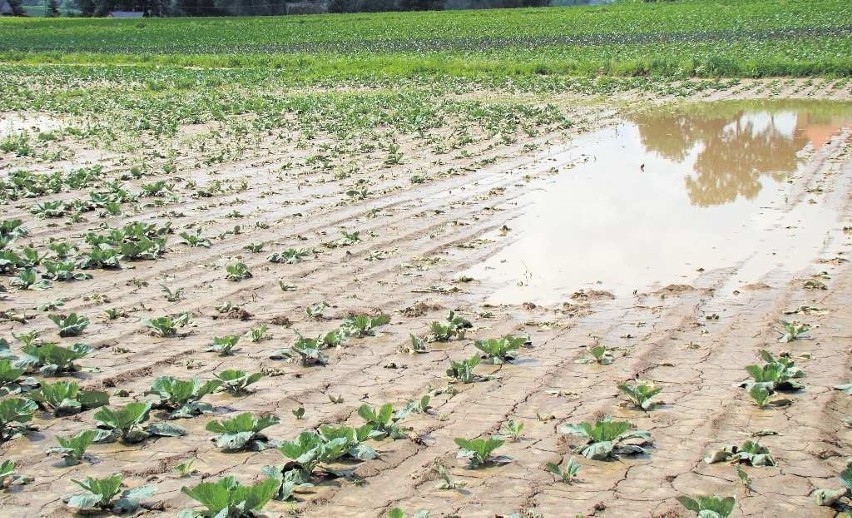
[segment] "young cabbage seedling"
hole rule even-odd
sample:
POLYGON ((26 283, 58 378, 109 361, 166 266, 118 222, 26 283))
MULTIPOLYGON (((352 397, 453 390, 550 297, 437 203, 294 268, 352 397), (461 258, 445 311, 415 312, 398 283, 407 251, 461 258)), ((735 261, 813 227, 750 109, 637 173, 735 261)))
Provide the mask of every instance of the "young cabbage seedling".
POLYGON ((372 437, 378 439, 388 437, 394 440, 398 439, 405 438, 405 435, 397 423, 400 418, 395 415, 391 403, 386 403, 377 410, 372 408, 368 404, 363 404, 358 410, 358 415, 364 419, 373 429, 372 437))
POLYGON ((852 495, 852 461, 848 461, 845 469, 839 475, 843 487, 838 489, 816 489, 812 494, 814 497, 817 505, 832 507, 840 503, 840 499, 852 495))
POLYGON ((662 391, 662 387, 655 387, 652 383, 638 382, 629 383, 625 382, 617 385, 618 389, 623 392, 632 404, 637 408, 647 411, 653 409, 656 404, 650 400, 662 391))
POLYGON ((723 497, 713 496, 701 496, 695 499, 685 496, 679 496, 677 499, 685 508, 695 513, 699 518, 725 518, 729 516, 733 509, 736 502, 734 497, 721 498, 723 497))
POLYGON ((510 362, 517 357, 517 352, 523 344, 527 342, 527 338, 508 335, 497 339, 478 340, 473 345, 484 353, 486 361, 495 365, 510 362))
POLYGON ((140 500, 152 496, 157 489, 153 486, 143 486, 123 491, 121 489, 123 477, 120 473, 101 479, 88 477, 83 481, 71 480, 85 491, 81 493, 65 495, 62 500, 70 507, 80 512, 96 512, 110 510, 115 514, 134 512, 140 507, 140 500))
POLYGON ((269 445, 269 439, 261 431, 279 422, 278 418, 274 416, 257 417, 249 413, 242 413, 232 418, 219 421, 212 421, 207 424, 206 430, 216 434, 212 439, 218 447, 226 451, 260 451, 266 449, 269 445))
POLYGON ((88 345, 78 343, 68 348, 52 343, 28 344, 22 347, 23 355, 16 361, 15 366, 25 368, 28 373, 36 371, 43 376, 54 376, 78 370, 78 366, 73 361, 85 357, 92 350, 88 345))
POLYGON ((264 374, 258 373, 249 374, 241 370, 226 370, 219 373, 214 373, 214 375, 222 384, 221 389, 235 396, 242 395, 249 392, 248 387, 261 379, 264 374))
POLYGON ((631 424, 627 422, 613 421, 607 417, 593 423, 585 422, 574 425, 570 424, 563 425, 558 429, 562 433, 577 436, 586 441, 573 450, 592 460, 604 460, 610 458, 616 458, 621 455, 631 455, 648 453, 643 446, 651 444, 650 433, 642 430, 636 430, 630 431, 631 424))
POLYGON ((0 399, 0 443, 22 436, 36 428, 29 424, 37 407, 36 403, 28 399, 16 398, 0 399))
POLYGON ((399 346, 398 350, 402 353, 413 354, 419 354, 428 353, 429 350, 424 339, 413 334, 409 335, 410 340, 410 344, 404 344, 399 346))
POLYGON ((294 264, 298 263, 308 257, 314 255, 314 251, 312 249, 304 248, 290 248, 280 252, 276 252, 269 255, 267 259, 271 262, 275 263, 294 264))
POLYGON ((152 407, 150 402, 132 402, 123 407, 114 409, 107 407, 103 407, 92 416, 97 420, 98 428, 105 431, 96 437, 95 442, 112 442, 117 440, 124 444, 132 444, 141 442, 151 436, 174 437, 183 436, 187 434, 186 430, 179 426, 163 422, 142 426, 148 419, 152 407))
POLYGON ((484 381, 491 378, 477 375, 473 371, 476 366, 480 363, 480 356, 475 354, 471 358, 458 362, 450 359, 450 368, 446 371, 448 376, 452 377, 465 384, 472 383, 478 381, 484 381))
POLYGON ((779 332, 781 336, 779 337, 778 342, 785 343, 799 339, 806 338, 812 326, 796 321, 789 321, 781 320, 782 329, 779 332))
POLYGON ((252 275, 248 268, 246 264, 242 262, 237 262, 226 265, 226 274, 225 279, 232 281, 240 281, 244 279, 251 278, 252 275))
POLYGON ((209 380, 204 382, 197 378, 186 380, 180 380, 172 376, 163 376, 155 379, 150 390, 145 393, 149 398, 153 408, 163 409, 169 412, 168 419, 189 418, 214 411, 212 405, 199 401, 203 397, 216 391, 222 385, 220 380, 209 380))
POLYGON ((390 317, 387 315, 372 316, 364 314, 350 317, 345 320, 339 328, 346 336, 353 336, 359 338, 367 336, 374 336, 378 328, 387 324, 390 322, 390 317))
POLYGON ((469 458, 469 468, 476 469, 491 464, 503 464, 511 462, 511 458, 504 456, 492 456, 493 451, 504 444, 503 440, 496 437, 491 437, 487 439, 478 438, 474 439, 455 438, 455 442, 460 448, 457 455, 458 458, 469 458))
POLYGON ((572 455, 567 462, 564 468, 558 463, 546 463, 545 470, 552 474, 560 481, 568 484, 572 484, 580 470, 580 466, 576 461, 572 455))
POLYGON ((612 353, 605 346, 597 344, 591 347, 588 350, 590 357, 577 360, 577 363, 587 364, 592 363, 596 363, 600 365, 610 365, 614 360, 612 353))
POLYGON ((63 461, 66 466, 71 466, 79 464, 84 458, 86 453, 86 449, 91 445, 98 436, 98 432, 94 430, 87 430, 81 432, 74 436, 66 437, 57 436, 57 441, 60 445, 46 449, 46 454, 58 454, 62 456, 63 461))
POLYGON ((747 440, 741 446, 731 445, 727 445, 708 456, 703 461, 709 464, 728 461, 737 464, 741 463, 753 466, 773 466, 776 464, 774 459, 767 448, 761 445, 756 441, 747 440))
POLYGON ((109 395, 105 392, 80 390, 76 382, 61 381, 54 383, 42 382, 39 388, 31 392, 30 396, 42 408, 58 417, 72 415, 77 413, 109 404, 109 395))
POLYGON ((500 431, 500 436, 511 438, 514 442, 518 442, 521 438, 523 434, 524 424, 523 422, 520 422, 509 419, 503 426, 500 431))
POLYGON ((9 358, 4 358, 0 360, 0 396, 4 396, 28 392, 35 389, 39 384, 37 379, 31 377, 23 378, 21 377, 24 373, 26 369, 13 366, 13 362, 9 358))
POLYGON ((62 315, 49 315, 49 319, 55 323, 59 329, 59 337, 70 337, 79 336, 88 325, 90 322, 87 317, 78 315, 76 313, 72 313, 68 316, 62 315))
POLYGON ((466 330, 473 328, 472 322, 458 315, 454 311, 450 311, 445 322, 431 322, 429 341, 446 342, 454 338, 464 339, 466 330))
POLYGON ((177 288, 173 290, 168 286, 164 284, 161 284, 162 292, 165 298, 169 302, 175 302, 180 301, 183 297, 185 290, 184 288, 177 288))
POLYGON ((241 337, 234 335, 227 335, 220 337, 214 337, 212 343, 205 351, 212 352, 218 352, 222 356, 227 356, 232 354, 236 345, 241 337))
POLYGON ((251 486, 243 486, 232 476, 226 476, 215 482, 204 482, 192 487, 183 487, 182 492, 198 502, 206 508, 202 510, 183 510, 178 514, 178 518, 247 518, 262 510, 265 505, 275 496, 279 486, 278 481, 272 478, 268 478, 251 486))
POLYGON ((740 385, 750 391, 755 387, 759 387, 771 393, 778 391, 795 391, 803 389, 804 385, 794 380, 806 376, 800 368, 796 367, 788 355, 783 354, 776 358, 766 350, 760 350, 760 357, 767 362, 764 366, 754 365, 746 366, 746 371, 752 376, 753 380, 744 382, 740 385))
POLYGON ((177 328, 186 326, 191 320, 191 315, 187 312, 183 312, 176 316, 165 316, 143 321, 144 325, 149 328, 152 335, 162 337, 173 337, 177 335, 177 328))
POLYGON ((261 324, 261 325, 250 329, 249 333, 250 341, 256 343, 268 338, 267 334, 269 327, 265 324, 261 324))

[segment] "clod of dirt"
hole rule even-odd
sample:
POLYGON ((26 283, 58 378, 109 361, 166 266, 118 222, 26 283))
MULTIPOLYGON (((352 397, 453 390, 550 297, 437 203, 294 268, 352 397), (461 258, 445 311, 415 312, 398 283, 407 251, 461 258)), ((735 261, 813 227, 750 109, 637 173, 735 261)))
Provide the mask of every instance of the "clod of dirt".
POLYGON ((279 326, 288 327, 288 328, 292 326, 292 321, 288 317, 283 315, 279 315, 272 318, 270 321, 271 324, 279 326))

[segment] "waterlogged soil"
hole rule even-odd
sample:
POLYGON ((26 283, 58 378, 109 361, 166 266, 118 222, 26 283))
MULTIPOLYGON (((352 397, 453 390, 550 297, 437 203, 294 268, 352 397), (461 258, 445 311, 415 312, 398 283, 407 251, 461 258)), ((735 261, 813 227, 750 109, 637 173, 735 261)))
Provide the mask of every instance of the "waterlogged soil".
MULTIPOLYGON (((852 412, 851 397, 831 387, 852 379, 852 272, 847 261, 852 243, 852 160, 848 105, 782 105, 676 106, 644 111, 587 100, 572 131, 523 138, 501 147, 472 146, 469 154, 436 157, 404 147, 405 164, 386 166, 383 155, 364 157, 359 169, 372 178, 366 200, 347 199, 331 172, 312 169, 293 151, 260 141, 257 156, 205 168, 186 158, 178 173, 203 185, 214 179, 250 179, 246 192, 141 207, 140 212, 108 221, 112 227, 134 220, 173 222, 180 230, 198 227, 214 239, 211 248, 187 247, 172 235, 163 260, 134 262, 117 271, 95 271, 93 280, 55 284, 50 290, 3 293, 0 307, 30 316, 26 323, 0 321, 2 337, 38 328, 48 340, 89 343, 96 349, 73 377, 84 387, 109 390, 116 405, 140 398, 157 375, 208 378, 227 367, 266 374, 245 397, 209 396, 217 414, 179 422, 192 433, 131 446, 94 445, 89 462, 65 468, 43 452, 56 438, 94 427, 93 411, 62 419, 38 417, 39 432, 0 445, 0 452, 34 481, 0 494, 3 516, 66 516, 60 496, 75 491, 71 479, 122 472, 128 486, 159 485, 144 514, 169 517, 194 504, 179 489, 230 473, 248 484, 261 478, 261 466, 286 462, 278 451, 223 454, 212 445, 205 423, 244 411, 275 414, 282 421, 265 432, 282 441, 323 423, 361 425, 356 407, 391 402, 396 408, 431 391, 431 411, 404 418, 410 438, 375 442, 380 458, 352 465, 357 479, 320 480, 297 493, 295 502, 272 502, 265 515, 384 517, 389 509, 430 510, 430 516, 491 517, 520 512, 532 516, 687 516, 675 497, 714 494, 737 497, 737 516, 834 516, 832 509, 816 506, 810 494, 816 488, 840 488, 838 476, 851 452, 852 431, 842 421, 852 412), (555 481, 543 465, 568 459, 577 441, 557 432, 562 424, 589 421, 607 414, 650 432, 654 443, 645 455, 605 463, 576 456, 581 469, 573 485, 555 481), (329 350, 329 365, 311 368, 269 359, 271 351, 290 345, 298 332, 309 337, 335 329, 350 313, 389 313, 392 321, 374 337, 354 338, 343 348, 329 350), (787 408, 758 409, 739 386, 760 349, 789 353, 808 375, 787 408), (476 367, 489 381, 448 386, 447 363, 474 355, 473 340, 528 333, 530 342, 513 365, 476 367), (495 451, 514 460, 474 471, 457 458, 454 439, 495 435, 509 419, 524 424, 522 435, 495 451), (777 467, 745 467, 752 485, 743 486, 733 465, 702 463, 709 451, 757 436, 776 458, 777 467), (442 320, 454 309, 475 325, 462 339, 430 344, 430 353, 412 355, 398 352, 412 334, 428 336, 430 322, 442 320), (85 313, 93 321, 80 338, 59 339, 46 313, 31 308, 62 296, 62 311, 85 313), (637 377, 661 385, 660 407, 646 413, 626 406, 615 385, 637 377), (243 338, 233 357, 203 351, 215 335, 242 334, 261 324, 269 325, 271 338, 255 343, 243 338), (189 310, 194 322, 173 339, 147 335, 143 319, 189 310), (269 263, 267 253, 290 247, 315 247, 317 255, 295 265, 269 263), (810 323, 810 339, 777 342, 780 319, 810 323), (580 363, 594 343, 606 344, 615 358, 610 365, 580 363), (254 276, 239 282, 225 281, 225 264, 243 260, 254 276), (347 247, 326 247, 344 231, 360 231, 362 240, 347 247), (457 488, 441 490, 432 466, 445 464, 457 488), (430 168, 453 171, 421 183, 408 181, 412 173, 430 168), (165 302, 159 284, 186 290, 183 301, 165 302), (227 318, 215 308, 226 301, 244 308, 241 318, 227 318), (197 459, 194 473, 180 479, 174 467, 186 459, 197 459), (324 301, 330 305, 319 319, 306 316, 305 307, 324 301), (509 268, 514 257, 524 256, 530 275, 509 268), (279 165, 294 159, 292 176, 281 180, 279 165), (102 315, 109 307, 127 311, 112 321, 102 315), (243 248, 262 241, 265 252, 253 254, 243 248), (235 210, 251 216, 240 221, 227 216, 235 210), (304 406, 302 420, 291 411, 304 406)), ((28 212, 29 203, 5 205, 3 218, 25 217, 33 244, 81 235, 100 221, 35 220, 28 212)), ((28 160, 5 155, 4 174, 28 160)), ((123 171, 119 155, 104 174, 123 171)))
MULTIPOLYGON (((818 201, 813 195, 818 186, 803 194, 796 193, 795 174, 815 162, 823 149, 844 136, 852 124, 852 103, 793 101, 734 102, 702 103, 685 107, 639 111, 605 129, 589 133, 527 168, 549 167, 555 174, 522 199, 521 215, 501 230, 510 244, 464 274, 495 286, 488 300, 495 303, 558 302, 580 289, 604 289, 620 295, 660 288, 673 283, 690 283, 703 271, 737 266, 734 283, 757 282, 765 272, 780 268, 791 274, 806 266, 828 238, 838 239, 841 205, 818 201)), ((524 175, 527 166, 515 172, 524 175)))

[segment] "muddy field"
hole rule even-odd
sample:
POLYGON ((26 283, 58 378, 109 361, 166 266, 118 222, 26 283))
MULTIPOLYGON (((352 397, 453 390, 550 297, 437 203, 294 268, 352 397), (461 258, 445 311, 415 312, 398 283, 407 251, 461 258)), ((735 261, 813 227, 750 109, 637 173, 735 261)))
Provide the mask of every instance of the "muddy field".
MULTIPOLYGON (((184 437, 151 438, 138 444, 93 444, 81 464, 69 467, 44 451, 63 437, 96 427, 95 409, 59 419, 39 409, 34 420, 38 430, 0 444, 2 455, 33 482, 9 487, 0 497, 4 516, 65 516, 61 496, 76 491, 70 480, 121 472, 128 487, 156 483, 157 493, 144 501, 144 515, 172 516, 194 504, 180 488, 231 473, 247 484, 261 479, 261 467, 288 462, 278 450, 225 453, 213 443, 206 424, 248 411, 281 419, 263 432, 273 441, 284 441, 323 424, 363 425, 357 408, 391 403, 397 409, 430 394, 429 409, 399 419, 404 438, 367 441, 378 453, 377 459, 326 466, 355 470, 346 478, 315 473, 312 487, 297 488, 291 501, 271 501, 266 516, 385 516, 392 507, 433 516, 687 516, 677 496, 736 495, 738 514, 753 516, 835 516, 837 508, 818 507, 811 495, 816 488, 841 488, 839 476, 852 452, 851 396, 832 387, 852 380, 852 271, 847 260, 852 242, 852 112, 848 89, 816 89, 801 81, 780 93, 757 81, 691 96, 687 101, 716 105, 652 102, 634 90, 609 99, 575 94, 559 100, 572 125, 502 140, 472 131, 469 142, 437 129, 433 144, 456 143, 445 152, 400 135, 397 147, 360 152, 342 168, 318 167, 317 148, 335 146, 332 138, 286 141, 257 133, 238 159, 205 164, 215 126, 185 126, 172 141, 182 152, 157 164, 157 176, 127 174, 138 150, 91 146, 56 164, 6 152, 0 161, 0 178, 22 169, 43 172, 101 165, 98 186, 114 179, 141 197, 117 216, 32 214, 34 204, 89 196, 83 189, 8 201, 1 219, 21 218, 30 232, 13 243, 46 252, 52 240, 82 244, 85 235, 137 221, 172 226, 158 260, 121 261, 121 268, 82 270, 91 280, 54 281, 48 290, 14 288, 10 271, 2 281, 0 334, 19 355, 19 334, 39 329, 42 341, 93 346, 69 378, 85 389, 108 391, 112 408, 143 399, 157 376, 209 379, 228 368, 264 375, 241 396, 220 392, 204 397, 214 413, 173 422, 189 431, 184 437), (651 433, 646 453, 607 461, 591 460, 571 451, 583 441, 559 428, 606 416, 651 433), (781 395, 792 404, 759 408, 741 386, 763 348, 778 358, 784 351, 804 372, 804 389, 781 395), (361 314, 391 317, 373 336, 350 336, 341 346, 325 348, 326 366, 270 358, 301 336, 313 337, 338 329, 347 317, 361 314), (446 375, 450 364, 477 354, 473 342, 506 335, 530 337, 513 362, 475 367, 479 379, 467 384, 446 375), (756 438, 771 451, 776 466, 742 466, 749 484, 729 462, 707 464, 702 459, 722 447, 756 438), (454 439, 505 436, 495 454, 511 456, 511 462, 470 470, 454 439), (616 384, 643 379, 663 389, 649 412, 631 407, 616 384), (145 320, 189 311, 192 320, 172 337, 152 336, 145 320), (92 321, 79 337, 60 338, 48 314, 84 314, 92 321), (430 324, 445 321, 450 310, 471 322, 464 335, 438 341, 430 324), (572 484, 559 482, 544 466, 574 458, 581 468, 572 484), (799 339, 780 343, 782 320, 806 323, 812 328, 799 339), (215 337, 241 336, 231 356, 206 350, 215 337), (292 248, 310 249, 293 264, 270 262, 268 255, 292 248), (228 281, 228 265, 243 262, 252 276, 228 281), (805 103, 735 103, 771 97, 807 98, 805 103), (210 247, 183 244, 180 232, 209 239, 210 247), (162 179, 168 186, 145 197, 142 185, 162 179), (606 346, 608 361, 588 361, 595 345, 606 346), (264 324, 267 336, 253 343, 246 334, 264 324), (192 472, 181 477, 174 468, 193 458, 192 472), (422 338, 425 352, 409 353, 413 336, 422 338), (507 430, 508 422, 524 424, 516 439, 507 430), (437 475, 439 464, 448 470, 452 488, 437 475), (162 288, 183 294, 168 302, 162 288), (46 311, 35 308, 60 299, 62 303, 46 311)), ((0 137, 25 129, 35 134, 64 127, 62 118, 31 112, 0 114, 0 137)), ((153 410, 149 421, 160 422, 166 412, 153 410)))

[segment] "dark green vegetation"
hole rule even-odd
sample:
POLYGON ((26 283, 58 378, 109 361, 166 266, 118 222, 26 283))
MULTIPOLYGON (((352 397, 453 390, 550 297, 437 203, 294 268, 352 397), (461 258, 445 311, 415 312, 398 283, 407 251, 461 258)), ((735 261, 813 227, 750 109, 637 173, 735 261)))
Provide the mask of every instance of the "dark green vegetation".
POLYGON ((849 75, 852 69, 851 7, 844 0, 799 1, 727 1, 706 2, 624 3, 593 7, 332 15, 271 18, 156 19, 134 20, 3 19, 0 23, 0 60, 31 63, 149 64, 235 68, 268 67, 277 69, 277 77, 306 80, 442 75, 477 77, 577 74, 703 76, 849 75))

